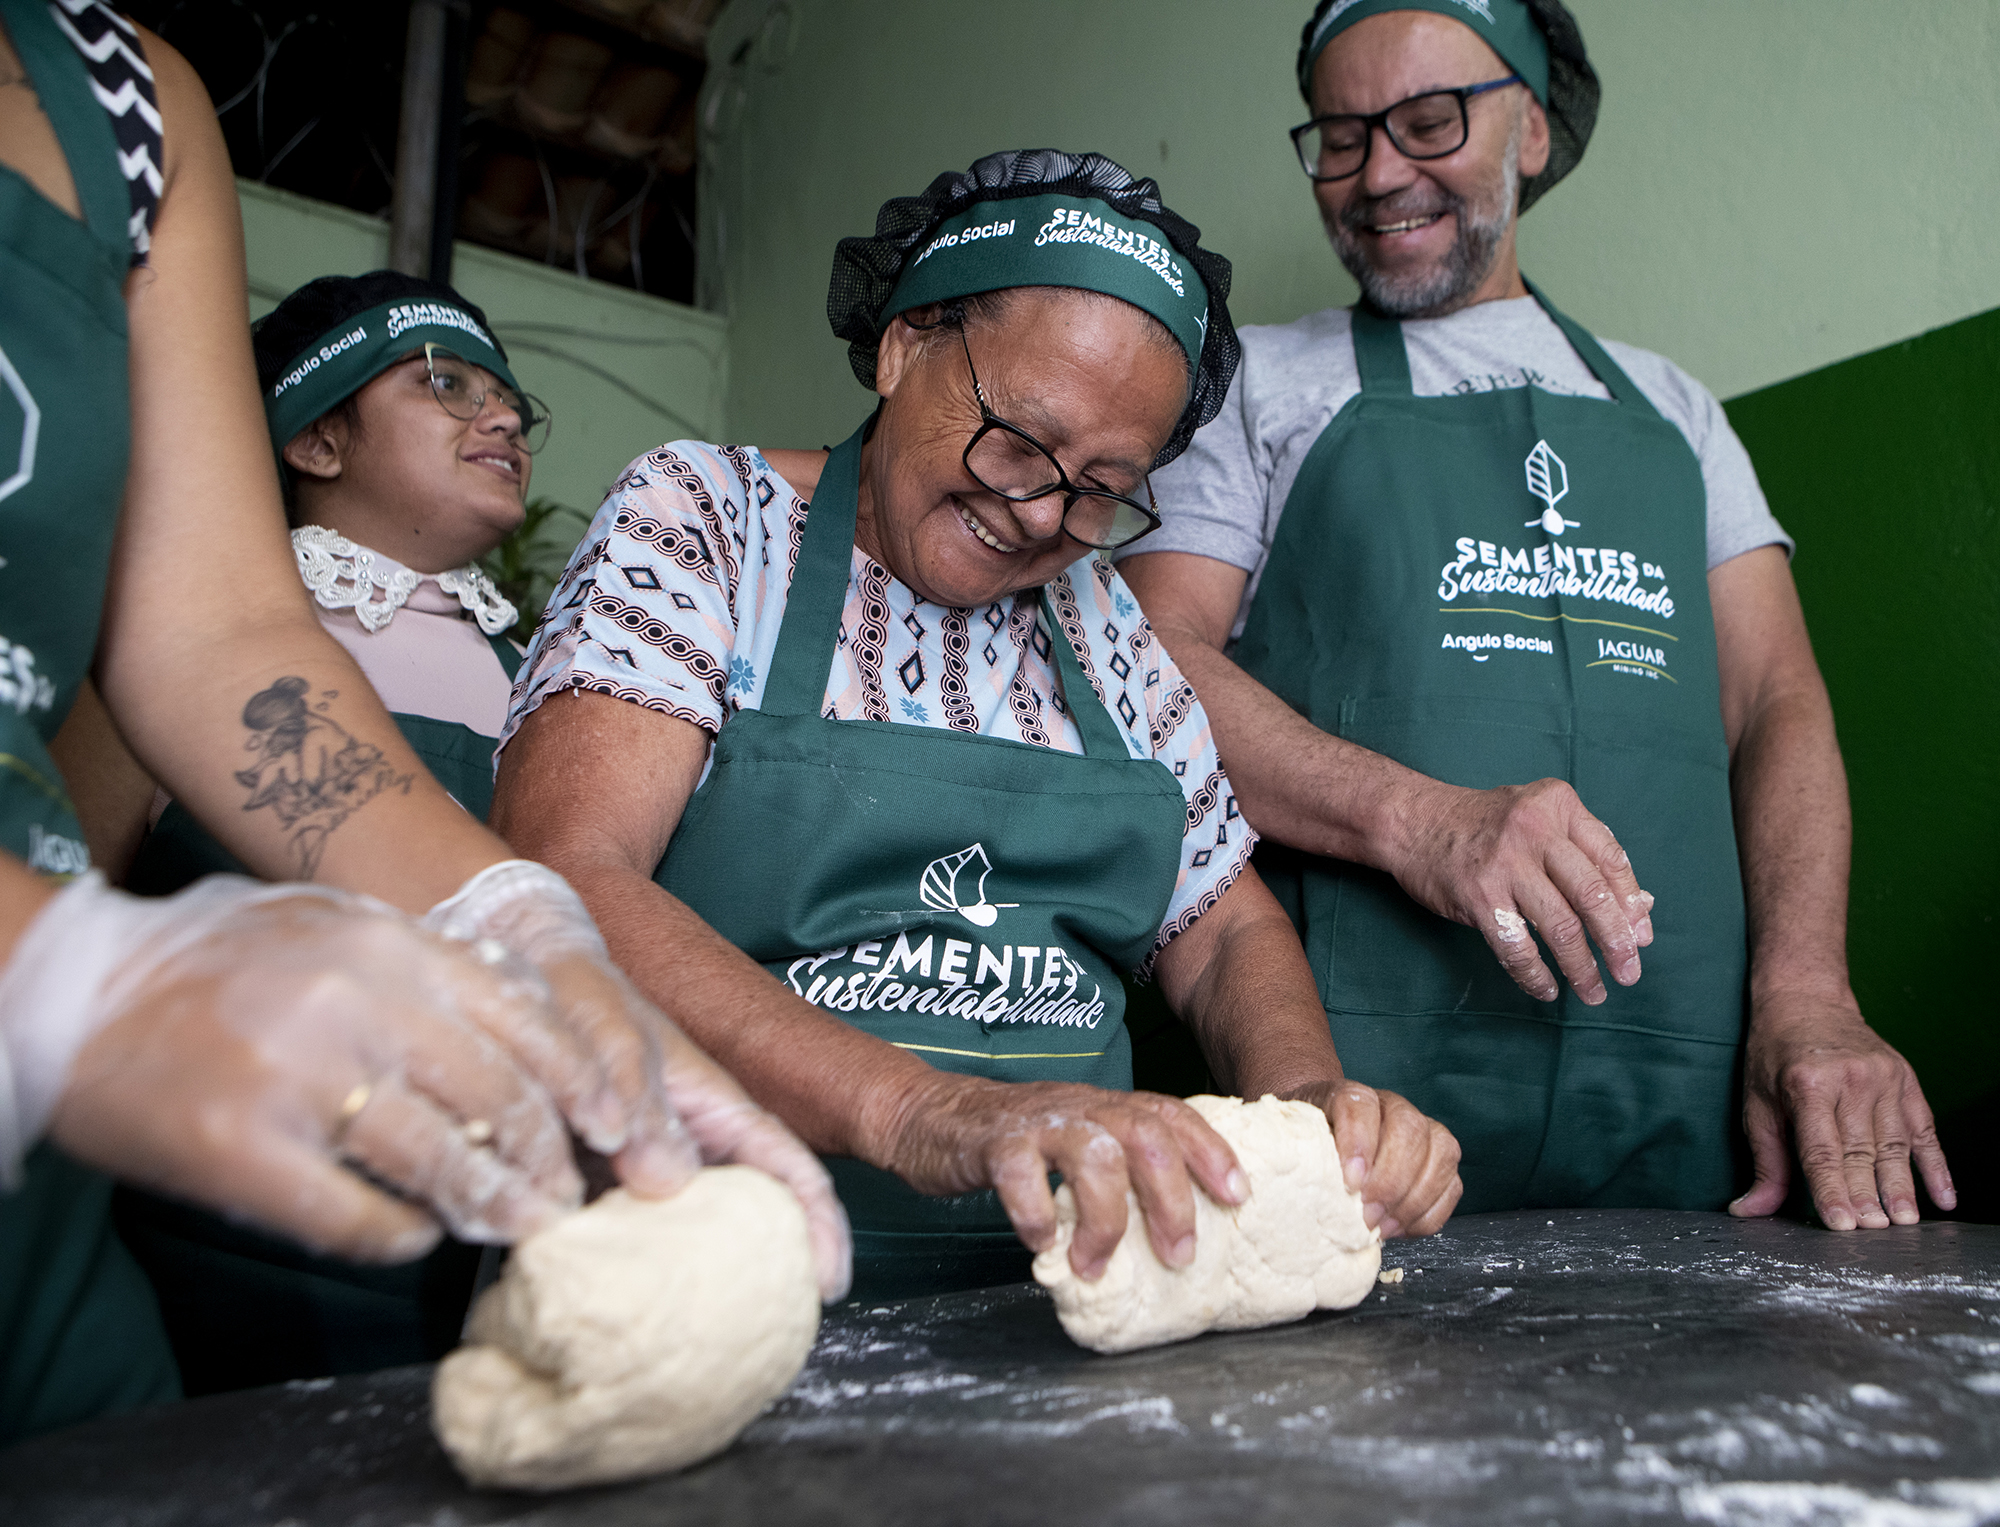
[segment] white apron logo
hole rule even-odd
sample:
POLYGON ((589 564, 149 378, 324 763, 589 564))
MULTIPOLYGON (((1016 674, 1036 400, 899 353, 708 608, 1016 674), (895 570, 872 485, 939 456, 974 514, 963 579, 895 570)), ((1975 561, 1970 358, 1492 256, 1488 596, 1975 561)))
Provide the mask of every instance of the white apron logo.
POLYGON ((1628 640, 1613 640, 1601 638, 1597 642, 1599 658, 1587 666, 1594 667, 1609 667, 1613 672, 1643 677, 1654 680, 1665 678, 1676 685, 1679 681, 1667 671, 1668 658, 1665 648, 1628 640))
POLYGON ((41 826, 31 823, 28 828, 30 844, 27 862, 30 868, 43 873, 66 876, 80 876, 89 870, 90 866, 88 849, 77 840, 45 832, 41 826))
MULTIPOLYGON (((22 424, 16 448, 7 453, 13 460, 0 459, 0 470, 7 474, 0 478, 0 500, 6 499, 33 480, 41 414, 37 401, 4 352, 0 349, 0 381, 22 412, 22 424)), ((0 559, 0 566, 5 566, 5 559, 0 559)))
POLYGON ((980 942, 943 937, 927 932, 914 946, 905 930, 892 940, 875 939, 791 960, 784 975, 789 987, 807 1002, 836 1013, 910 1013, 962 1019, 990 1029, 1012 1024, 1095 1029, 1107 1011, 1101 986, 1093 980, 1087 996, 1080 986, 1091 974, 1058 945, 1001 945, 996 948, 980 942))
POLYGON ((11 708, 21 714, 52 709, 55 687, 50 677, 35 673, 35 657, 31 650, 0 637, 0 707, 11 708))
POLYGON ((1495 649, 1553 656, 1554 652, 1553 641, 1538 637, 1517 635, 1513 633, 1496 634, 1490 632, 1481 634, 1457 635, 1448 632, 1443 637, 1441 650, 1462 650, 1472 655, 1472 660, 1477 663, 1487 662, 1495 649))
POLYGON ((1437 596, 1448 605, 1462 595, 1510 594, 1539 599, 1555 597, 1604 601, 1669 619, 1676 613, 1664 566, 1618 548, 1563 544, 1564 532, 1581 524, 1563 517, 1558 507, 1571 490, 1566 464, 1543 438, 1523 460, 1527 489, 1546 506, 1540 516, 1524 523, 1524 528, 1541 528, 1549 539, 1533 546, 1511 547, 1469 535, 1455 538, 1456 558, 1441 565, 1437 596), (1646 587, 1641 578, 1660 582, 1657 588, 1646 587))
POLYGON ((1561 536, 1566 528, 1577 528, 1581 522, 1565 519, 1555 507, 1569 492, 1566 465, 1545 440, 1539 440, 1524 462, 1528 491, 1545 503, 1545 510, 1538 518, 1524 523, 1524 528, 1538 525, 1551 536, 1561 536))
MULTIPOLYGON (((791 960, 784 975, 789 987, 809 1003, 839 1014, 900 1012, 957 1018, 989 1028, 1018 1025, 1095 1029, 1108 1010, 1101 986, 1060 945, 1000 945, 949 937, 947 923, 912 944, 909 931, 791 960)), ((981 842, 931 861, 920 875, 919 894, 925 906, 940 913, 954 913, 981 930, 995 925, 1000 911, 1020 905, 987 901, 987 879, 994 869, 981 842)))
POLYGON ((992 866, 981 843, 975 843, 964 850, 932 860, 920 876, 920 896, 923 904, 937 911, 955 911, 975 926, 985 928, 993 926, 1001 909, 1017 907, 1018 903, 989 903, 986 898, 986 881, 992 866), (966 888, 961 882, 961 877, 971 882, 970 888, 975 898, 969 906, 960 898, 966 888), (967 873, 975 864, 977 868, 976 879, 967 873))

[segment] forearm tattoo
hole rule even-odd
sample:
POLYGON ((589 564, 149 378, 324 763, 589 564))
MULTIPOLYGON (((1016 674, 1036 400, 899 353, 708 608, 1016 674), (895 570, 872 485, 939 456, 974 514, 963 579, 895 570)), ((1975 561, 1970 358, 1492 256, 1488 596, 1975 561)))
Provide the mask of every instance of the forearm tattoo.
POLYGON ((397 771, 379 749, 354 737, 326 714, 338 691, 324 691, 317 705, 307 703, 309 684, 303 677, 287 676, 251 698, 241 717, 251 734, 243 746, 256 760, 234 777, 250 794, 242 809, 248 812, 273 809, 281 829, 289 834, 299 879, 312 880, 328 837, 351 813, 384 791, 408 792, 415 776, 397 771))

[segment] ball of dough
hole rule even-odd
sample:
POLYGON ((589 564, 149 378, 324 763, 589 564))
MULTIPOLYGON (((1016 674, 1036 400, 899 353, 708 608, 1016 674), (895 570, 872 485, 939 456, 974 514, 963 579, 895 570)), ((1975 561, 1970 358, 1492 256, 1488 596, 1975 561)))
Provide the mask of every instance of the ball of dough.
POLYGON ((1202 1095, 1186 1100, 1233 1147, 1251 1188, 1246 1202, 1235 1208, 1222 1207, 1196 1187, 1196 1258, 1186 1269, 1172 1270, 1156 1259, 1136 1197, 1128 1193, 1128 1226, 1099 1280, 1088 1282, 1076 1275, 1068 1258, 1077 1217, 1073 1193, 1066 1184, 1057 1190, 1057 1242, 1034 1259, 1033 1276, 1050 1290, 1063 1328, 1075 1342, 1103 1353, 1123 1352, 1193 1337, 1208 1330, 1246 1329, 1293 1321, 1318 1308, 1347 1308, 1361 1301, 1372 1287, 1380 1264, 1380 1234, 1364 1222, 1362 1199, 1345 1185, 1334 1139, 1324 1112, 1308 1103, 1266 1096, 1256 1102, 1202 1095))
POLYGON ((751 1167, 725 1166, 702 1170, 680 1194, 650 1201, 614 1190, 516 1247, 499 1282, 480 1296, 468 1324, 467 1343, 440 1364, 433 1386, 433 1429, 461 1472, 475 1485, 545 1490, 627 1479, 684 1467, 722 1450, 798 1374, 817 1334, 820 1306, 804 1211, 786 1187, 751 1167))

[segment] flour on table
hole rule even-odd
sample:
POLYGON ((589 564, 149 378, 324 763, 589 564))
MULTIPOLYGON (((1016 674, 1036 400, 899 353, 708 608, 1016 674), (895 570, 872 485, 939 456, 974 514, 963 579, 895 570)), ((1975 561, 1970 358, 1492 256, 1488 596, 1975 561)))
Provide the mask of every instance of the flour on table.
POLYGON ((460 1471, 475 1485, 545 1490, 608 1482, 681 1468, 720 1451, 797 1376, 817 1333, 820 1305, 804 1213, 790 1191, 754 1168, 726 1166, 702 1170, 684 1190, 665 1200, 643 1200, 616 1189, 516 1247, 501 1278, 475 1305, 464 1345, 441 1363, 433 1387, 433 1428, 460 1471))
POLYGON ((1317 1308, 1345 1308, 1362 1301, 1375 1282, 1381 1259, 1380 1235, 1364 1221, 1362 1199, 1345 1187, 1335 1142, 1323 1111, 1310 1104, 1267 1096, 1256 1102, 1202 1095, 1186 1100, 1232 1147, 1250 1184, 1250 1197, 1235 1209, 1219 1206, 1197 1187, 1196 1258, 1186 1269, 1173 1270, 1156 1260, 1135 1195, 1128 1194, 1128 1226, 1100 1279, 1088 1283, 1074 1273, 1068 1256, 1077 1218, 1073 1193, 1066 1184, 1057 1193, 1058 1240, 1034 1259, 1033 1276, 1051 1291, 1060 1321, 1072 1340, 1102 1353, 1121 1352, 1181 1340, 1209 1330, 1247 1329, 1297 1320, 1317 1308))

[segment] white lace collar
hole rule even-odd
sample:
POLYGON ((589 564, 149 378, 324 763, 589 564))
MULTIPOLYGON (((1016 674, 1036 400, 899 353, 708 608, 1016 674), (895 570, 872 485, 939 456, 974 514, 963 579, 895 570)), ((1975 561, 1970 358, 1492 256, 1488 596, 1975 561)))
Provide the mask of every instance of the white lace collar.
POLYGON ((319 605, 332 610, 351 609, 364 628, 371 633, 384 629, 425 579, 431 579, 473 616, 483 634, 494 636, 514 626, 519 614, 514 606, 502 596, 490 578, 471 564, 434 575, 420 574, 327 528, 309 525, 292 530, 291 537, 301 577, 319 605))

